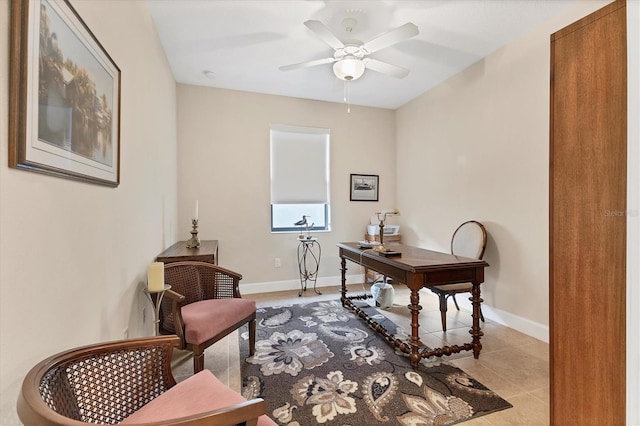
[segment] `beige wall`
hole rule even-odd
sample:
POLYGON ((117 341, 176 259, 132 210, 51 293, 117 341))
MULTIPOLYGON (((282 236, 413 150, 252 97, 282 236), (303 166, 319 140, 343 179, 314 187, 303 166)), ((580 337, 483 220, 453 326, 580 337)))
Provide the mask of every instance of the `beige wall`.
POLYGON ((146 282, 146 266, 164 246, 174 241, 176 234, 176 133, 175 82, 156 35, 145 2, 73 1, 79 13, 122 71, 121 136, 121 185, 114 189, 8 168, 8 91, 9 1, 0 0, 0 392, 0 425, 18 424, 14 406, 19 386, 27 370, 40 360, 53 353, 72 347, 100 341, 122 339, 125 327, 131 336, 152 334, 151 324, 142 324, 141 311, 145 301, 138 286, 146 282))
MULTIPOLYGON (((190 220, 193 214, 195 199, 199 200, 199 238, 204 239, 218 239, 220 246, 220 264, 244 274, 241 285, 245 293, 299 287, 296 234, 270 234, 269 128, 274 124, 329 128, 331 132, 330 143, 330 188, 332 232, 316 233, 323 249, 318 285, 338 284, 339 266, 336 243, 340 241, 362 239, 370 216, 382 207, 395 206, 395 113, 390 110, 352 106, 349 114, 345 105, 340 104, 193 86, 179 84, 178 89, 178 156, 179 230, 181 239, 189 238, 190 220), (380 176, 380 202, 349 202, 349 178, 351 173, 376 174, 380 176), (273 260, 281 257, 282 266, 275 269, 273 260)), ((358 273, 355 267, 350 273, 358 273)))
POLYGON ((402 219, 405 241, 410 244, 447 251, 451 234, 461 222, 472 219, 479 220, 486 226, 489 236, 485 258, 491 266, 487 268, 483 293, 485 315, 544 340, 548 340, 548 187, 550 34, 607 3, 594 1, 581 3, 568 14, 549 23, 490 55, 449 80, 402 107, 397 112, 398 203, 403 212, 402 219))

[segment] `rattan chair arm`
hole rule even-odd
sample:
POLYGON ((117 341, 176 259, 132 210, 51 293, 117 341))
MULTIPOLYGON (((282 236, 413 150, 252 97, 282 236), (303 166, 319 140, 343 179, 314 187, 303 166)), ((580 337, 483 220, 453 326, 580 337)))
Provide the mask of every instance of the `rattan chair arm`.
POLYGON ((234 298, 242 298, 239 287, 239 280, 234 280, 233 289, 234 298))
POLYGON ((171 301, 172 310, 173 316, 173 325, 176 335, 180 338, 181 342, 178 346, 181 350, 185 348, 185 339, 184 341, 185 326, 183 318, 181 313, 181 309, 185 304, 186 297, 170 289, 165 293, 165 297, 171 301))
POLYGON ((172 300, 172 302, 179 305, 183 305, 184 304, 185 296, 182 295, 171 289, 170 289, 165 292, 165 293, 164 297, 172 300))

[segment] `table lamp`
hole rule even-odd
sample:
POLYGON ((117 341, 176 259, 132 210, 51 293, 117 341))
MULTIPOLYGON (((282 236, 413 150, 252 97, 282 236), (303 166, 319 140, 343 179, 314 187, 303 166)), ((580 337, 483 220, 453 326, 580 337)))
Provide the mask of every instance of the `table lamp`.
POLYGON ((385 209, 380 212, 376 213, 378 216, 380 232, 379 231, 380 237, 380 245, 376 249, 376 251, 381 252, 388 251, 384 246, 384 241, 383 241, 385 221, 387 216, 394 215, 398 215, 400 214, 398 209, 390 209, 392 210, 385 209))

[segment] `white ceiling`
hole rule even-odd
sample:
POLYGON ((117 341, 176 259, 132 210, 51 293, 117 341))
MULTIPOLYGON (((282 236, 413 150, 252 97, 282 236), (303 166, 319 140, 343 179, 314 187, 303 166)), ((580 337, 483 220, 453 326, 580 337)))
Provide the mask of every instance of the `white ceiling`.
POLYGON ((367 70, 361 78, 350 83, 350 104, 395 109, 556 15, 578 0, 397 0, 393 1, 247 0, 146 0, 176 80, 181 83, 336 102, 344 102, 345 83, 334 76, 331 64, 280 72, 279 66, 332 57, 333 50, 302 23, 308 20, 320 20, 341 40, 357 39, 364 42, 411 21, 420 28, 418 36, 374 53, 370 57, 410 69, 410 74, 402 80, 367 70), (346 32, 341 23, 345 17, 354 17, 358 23, 351 33, 346 32), (206 77, 205 71, 212 71, 213 78, 206 77))

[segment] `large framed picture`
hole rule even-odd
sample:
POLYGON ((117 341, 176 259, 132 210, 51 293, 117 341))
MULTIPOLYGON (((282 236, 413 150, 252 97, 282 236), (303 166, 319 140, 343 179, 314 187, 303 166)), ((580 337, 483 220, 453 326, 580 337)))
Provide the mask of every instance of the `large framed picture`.
POLYGON ((379 181, 379 175, 351 174, 350 177, 350 201, 378 201, 379 181))
POLYGON ((68 1, 58 0, 11 0, 9 163, 11 167, 115 187, 119 184, 120 158, 120 70, 68 1))

